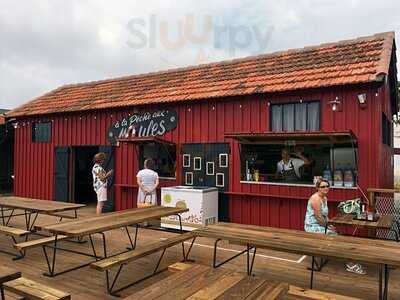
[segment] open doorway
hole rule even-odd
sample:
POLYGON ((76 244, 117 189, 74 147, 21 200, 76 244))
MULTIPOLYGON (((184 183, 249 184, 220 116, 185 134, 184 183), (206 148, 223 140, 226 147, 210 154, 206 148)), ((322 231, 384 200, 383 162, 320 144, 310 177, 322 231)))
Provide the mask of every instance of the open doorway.
POLYGON ((0 157, 2 158, 0 161, 0 194, 11 194, 13 191, 13 181, 14 151, 14 129, 9 122, 1 125, 1 109, 0 111, 0 157))
POLYGON ((97 203, 96 195, 93 189, 93 180, 92 175, 93 159, 94 155, 99 152, 99 147, 93 146, 86 146, 82 147, 74 147, 74 153, 73 168, 74 172, 73 181, 73 188, 74 202, 79 203, 86 204, 97 203))

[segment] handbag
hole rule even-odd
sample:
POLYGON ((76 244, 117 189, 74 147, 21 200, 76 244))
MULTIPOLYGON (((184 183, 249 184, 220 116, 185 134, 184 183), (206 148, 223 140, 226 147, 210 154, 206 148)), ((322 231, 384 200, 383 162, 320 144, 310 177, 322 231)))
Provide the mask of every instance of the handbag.
POLYGON ((361 199, 359 198, 355 198, 357 199, 354 199, 343 201, 338 204, 338 211, 342 213, 343 214, 352 214, 357 215, 361 214, 361 199))
POLYGON ((148 193, 145 193, 144 200, 144 202, 142 203, 137 203, 137 207, 140 208, 144 208, 154 206, 154 204, 152 204, 152 194, 148 193), (148 202, 146 202, 147 197, 150 197, 150 201, 148 202))

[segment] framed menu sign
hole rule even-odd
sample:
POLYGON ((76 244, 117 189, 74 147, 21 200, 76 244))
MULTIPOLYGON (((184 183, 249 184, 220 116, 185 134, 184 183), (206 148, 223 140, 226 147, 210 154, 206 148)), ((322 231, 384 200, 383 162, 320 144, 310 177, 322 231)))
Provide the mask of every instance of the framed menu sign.
POLYGON ((178 115, 176 111, 162 110, 140 113, 129 116, 115 122, 109 129, 107 135, 108 141, 113 145, 117 143, 117 139, 127 139, 135 137, 140 137, 163 136, 167 132, 176 128, 178 121, 178 115))

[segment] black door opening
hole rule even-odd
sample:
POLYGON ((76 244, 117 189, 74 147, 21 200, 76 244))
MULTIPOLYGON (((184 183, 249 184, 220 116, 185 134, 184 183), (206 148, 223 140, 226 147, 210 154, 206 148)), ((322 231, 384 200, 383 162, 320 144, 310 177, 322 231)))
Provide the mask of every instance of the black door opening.
MULTIPOLYGON (((0 161, 0 194, 5 193, 12 193, 13 189, 13 178, 12 180, 14 161, 14 127, 9 123, 5 123, 7 124, 0 125, 0 157, 2 158, 0 161)), ((1 115, 1 109, 0 112, 1 115)))
POLYGON ((99 147, 93 146, 86 146, 82 147, 74 147, 74 154, 73 166, 74 170, 73 183, 73 188, 74 202, 84 204, 97 203, 97 198, 95 193, 93 189, 93 179, 92 175, 93 159, 94 155, 99 152, 99 147))

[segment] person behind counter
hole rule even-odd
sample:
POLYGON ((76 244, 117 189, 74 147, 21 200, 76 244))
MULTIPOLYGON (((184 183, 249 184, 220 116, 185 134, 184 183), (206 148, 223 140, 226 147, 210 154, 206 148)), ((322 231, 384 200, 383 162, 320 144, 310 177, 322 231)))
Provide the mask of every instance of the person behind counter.
MULTIPOLYGON (((327 197, 329 190, 330 186, 328 181, 324 179, 321 179, 317 181, 315 186, 317 190, 313 195, 309 198, 307 206, 304 224, 304 231, 309 232, 332 235, 337 235, 336 228, 333 226, 327 226, 328 218, 328 210, 327 197)), ((366 272, 363 267, 363 266, 357 263, 350 262, 346 264, 346 269, 347 271, 362 275, 366 275, 366 272)))
POLYGON ((142 203, 147 203, 151 205, 157 205, 157 200, 156 189, 159 184, 159 177, 157 172, 153 171, 154 163, 152 159, 146 159, 144 162, 144 169, 140 170, 137 174, 137 183, 139 188, 138 190, 137 203, 139 207, 142 203))
POLYGON ((277 167, 276 176, 278 178, 282 178, 286 182, 296 182, 301 179, 301 175, 300 168, 306 165, 310 165, 311 161, 307 158, 299 151, 295 154, 298 158, 291 158, 290 153, 288 149, 282 149, 281 155, 283 159, 277 163, 277 167))

